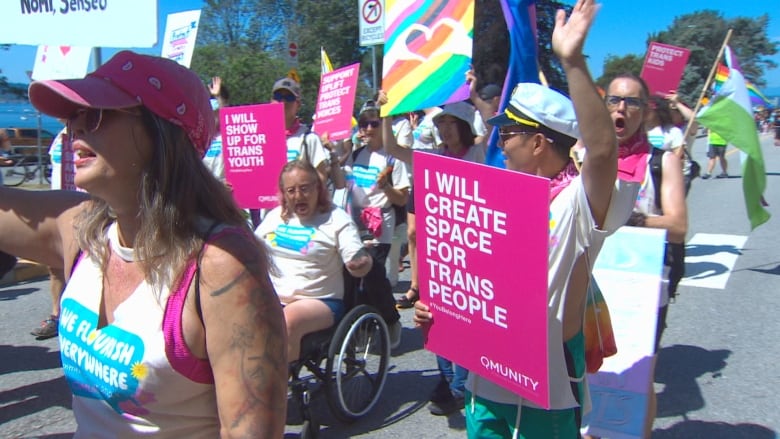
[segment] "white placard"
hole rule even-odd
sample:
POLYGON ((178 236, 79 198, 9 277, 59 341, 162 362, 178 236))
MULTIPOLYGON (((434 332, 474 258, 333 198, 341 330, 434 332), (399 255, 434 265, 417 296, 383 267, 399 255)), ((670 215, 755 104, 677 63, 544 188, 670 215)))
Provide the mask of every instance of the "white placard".
POLYGON ((384 44, 384 27, 385 7, 384 0, 358 0, 359 32, 359 42, 360 46, 367 46, 384 44))
POLYGON ((56 46, 40 45, 37 50, 32 76, 32 80, 67 79, 73 79, 85 77, 88 68, 91 51, 91 47, 56 46))
POLYGON ((196 40, 201 10, 192 10, 167 15, 165 31, 163 38, 161 56, 165 58, 171 59, 188 68, 191 62, 196 40))
POLYGON ((153 47, 157 41, 157 0, 112 1, 108 0, 0 0, 0 17, 4 18, 0 30, 0 44, 57 45, 92 47, 153 47))

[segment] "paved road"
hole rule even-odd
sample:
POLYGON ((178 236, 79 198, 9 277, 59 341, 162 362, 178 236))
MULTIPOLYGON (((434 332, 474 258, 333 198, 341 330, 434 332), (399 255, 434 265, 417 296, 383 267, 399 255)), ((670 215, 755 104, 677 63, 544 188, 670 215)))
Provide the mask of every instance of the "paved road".
MULTIPOLYGON (((774 439, 780 431, 780 385, 775 368, 778 361, 776 334, 780 333, 780 321, 776 316, 780 304, 780 237, 776 234, 780 210, 780 148, 773 148, 770 137, 762 137, 768 175, 766 196, 773 219, 751 233, 743 205, 737 154, 730 154, 732 179, 696 180, 689 196, 690 230, 689 239, 699 243, 689 247, 688 282, 710 286, 683 285, 676 303, 672 307, 657 366, 656 387, 659 392, 659 410, 652 438, 731 438, 774 439)), ((75 427, 70 410, 69 393, 60 371, 57 340, 35 341, 28 333, 48 311, 48 282, 40 281, 0 287, 0 438, 69 438, 75 427)), ((404 327, 402 347, 395 352, 382 401, 369 416, 351 425, 338 424, 322 425, 322 438, 366 437, 377 438, 464 438, 464 418, 459 414, 448 417, 431 417, 424 405, 437 380, 434 357, 422 349, 421 337, 411 326, 411 310, 402 312, 404 327)), ((331 418, 321 398, 317 399, 317 417, 325 424, 331 418)), ((704 138, 694 147, 694 157, 706 167, 704 138)), ((287 437, 296 437, 301 425, 289 425, 287 437)), ((408 270, 401 275, 398 291, 407 287, 408 270)))

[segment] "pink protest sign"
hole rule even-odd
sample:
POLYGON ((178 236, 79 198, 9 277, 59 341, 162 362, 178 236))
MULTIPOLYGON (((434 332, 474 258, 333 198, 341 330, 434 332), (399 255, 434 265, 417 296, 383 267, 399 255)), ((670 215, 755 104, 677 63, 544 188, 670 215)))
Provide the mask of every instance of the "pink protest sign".
POLYGON ((498 384, 543 407, 549 408, 547 281, 549 218, 549 180, 492 167, 425 153, 414 152, 414 177, 420 299, 430 307, 434 320, 428 332, 425 347, 481 376, 498 384))
POLYGON ((665 95, 672 90, 676 90, 679 84, 686 66, 690 51, 684 48, 653 42, 651 42, 640 75, 644 79, 648 86, 651 94, 665 95))
POLYGON ((223 146, 223 154, 226 179, 232 187, 234 197, 241 208, 274 208, 278 203, 278 176, 287 159, 287 153, 284 126, 283 104, 279 103, 220 108, 220 121, 223 146))
POLYGON ((315 121, 313 130, 321 134, 328 133, 330 140, 341 140, 350 137, 352 113, 356 94, 359 64, 353 64, 322 75, 316 109, 315 121))

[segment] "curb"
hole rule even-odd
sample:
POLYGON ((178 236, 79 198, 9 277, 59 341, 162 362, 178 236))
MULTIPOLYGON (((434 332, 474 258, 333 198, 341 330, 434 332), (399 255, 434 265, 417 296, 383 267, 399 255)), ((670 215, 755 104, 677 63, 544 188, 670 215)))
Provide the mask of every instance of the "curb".
POLYGON ((19 259, 15 267, 0 279, 0 286, 6 286, 17 283, 49 276, 48 266, 24 259, 19 259))

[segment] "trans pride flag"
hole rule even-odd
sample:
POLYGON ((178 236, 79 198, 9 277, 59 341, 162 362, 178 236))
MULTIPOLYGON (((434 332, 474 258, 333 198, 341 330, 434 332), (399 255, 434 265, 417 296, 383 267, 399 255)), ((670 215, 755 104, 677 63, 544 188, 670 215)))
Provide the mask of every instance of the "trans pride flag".
POLYGON ((388 94, 388 103, 380 108, 384 115, 394 115, 467 99, 469 95, 468 86, 465 81, 465 74, 471 66, 474 20, 474 0, 462 1, 434 0, 386 0, 385 37, 385 49, 382 87, 388 94))
POLYGON ((748 89, 745 80, 729 47, 727 45, 724 57, 728 68, 727 76, 720 84, 710 104, 700 110, 696 117, 697 121, 718 134, 743 152, 742 170, 743 192, 748 216, 752 230, 769 220, 770 215, 761 204, 761 198, 766 188, 766 176, 763 155, 753 116, 748 89))
MULTIPOLYGON (((745 80, 751 104, 754 107, 772 108, 772 107, 769 101, 760 91, 757 87, 749 81, 745 80)), ((723 64, 719 64, 716 73, 714 81, 714 89, 716 93, 718 92, 724 82, 725 82, 729 75, 729 68, 723 64)))

